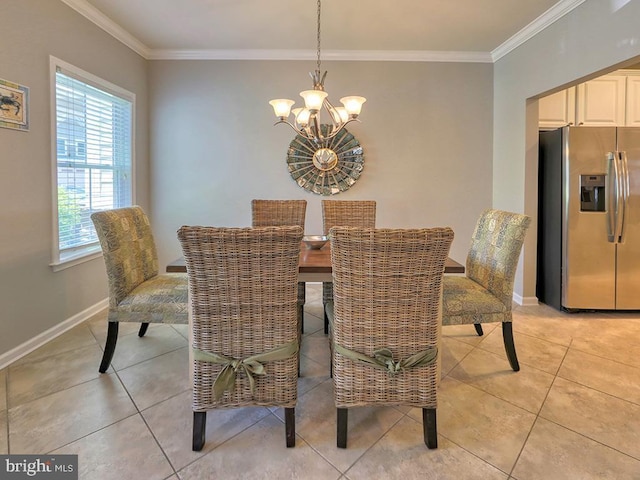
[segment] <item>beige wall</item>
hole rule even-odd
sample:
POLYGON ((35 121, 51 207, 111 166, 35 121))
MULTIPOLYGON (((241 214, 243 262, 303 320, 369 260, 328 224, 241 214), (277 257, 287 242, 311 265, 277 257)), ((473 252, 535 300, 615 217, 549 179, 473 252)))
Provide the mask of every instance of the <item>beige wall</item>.
MULTIPOLYGON (((306 233, 321 233, 321 196, 306 192, 293 181, 287 170, 285 156, 295 132, 285 125, 273 126, 275 118, 268 102, 273 97, 299 97, 297 93, 311 87, 308 72, 314 68, 313 62, 210 61, 153 61, 150 68, 151 134, 153 219, 155 229, 160 233, 159 246, 161 263, 181 255, 175 232, 183 224, 246 226, 251 223, 250 202, 253 198, 300 198, 308 201, 306 233)), ((360 94, 368 98, 361 116, 362 123, 349 126, 364 147, 365 171, 351 190, 330 198, 339 199, 372 199, 377 201, 377 225, 383 227, 451 226, 456 233, 451 256, 464 263, 473 227, 480 211, 491 206, 492 65, 467 63, 325 62, 323 66, 328 72, 325 87, 334 103, 343 95, 360 94)))
MULTIPOLYGON (((251 198, 303 198, 309 200, 307 233, 320 232, 320 197, 303 191, 289 178, 284 155, 294 133, 284 126, 272 127, 274 119, 267 101, 275 96, 292 96, 309 86, 308 71, 314 68, 313 62, 146 61, 58 0, 4 0, 2 6, 4 42, 0 44, 0 77, 31 87, 31 130, 27 133, 0 129, 0 199, 2 206, 0 221, 0 356, 91 307, 107 297, 104 269, 101 258, 54 274, 49 267, 51 242, 51 161, 49 95, 49 55, 53 55, 137 94, 136 200, 151 213, 162 263, 181 254, 174 232, 183 224, 249 225, 251 198)), ((537 140, 537 103, 529 99, 640 55, 636 18, 640 18, 640 2, 590 0, 494 64, 326 62, 328 91, 335 102, 342 94, 358 93, 368 97, 361 123, 350 128, 365 148, 365 173, 352 189, 334 198, 378 200, 378 225, 389 227, 451 225, 456 233, 451 256, 463 262, 475 219, 481 210, 491 205, 536 216, 537 140)), ((525 248, 524 265, 519 274, 515 293, 531 300, 535 290, 535 233, 529 234, 525 248)))
POLYGON ((526 101, 563 85, 569 85, 615 68, 638 62, 640 53, 640 31, 637 26, 640 15, 640 2, 623 0, 587 0, 577 8, 495 63, 494 95, 495 99, 494 120, 493 203, 495 207, 525 212, 534 218, 524 249, 523 263, 516 281, 516 291, 528 301, 535 301, 535 284, 537 196, 537 132, 538 126, 537 101, 526 101))
POLYGON ((136 151, 137 199, 141 204, 149 206, 147 62, 61 2, 50 0, 2 0, 1 5, 3 40, 0 44, 0 78, 30 86, 30 132, 21 132, 0 128, 0 276, 0 356, 107 298, 106 276, 102 258, 55 273, 50 268, 52 241, 52 199, 49 56, 53 55, 135 93, 137 97, 136 126, 137 130, 136 151))

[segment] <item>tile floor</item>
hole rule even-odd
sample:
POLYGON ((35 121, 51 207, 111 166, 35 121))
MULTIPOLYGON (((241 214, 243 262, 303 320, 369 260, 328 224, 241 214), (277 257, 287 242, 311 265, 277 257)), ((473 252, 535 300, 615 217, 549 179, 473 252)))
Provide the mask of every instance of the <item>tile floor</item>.
POLYGON ((309 283, 296 420, 297 440, 295 449, 286 449, 281 409, 251 408, 210 412, 207 418, 207 441, 202 452, 191 452, 192 419, 188 378, 187 326, 151 326, 145 338, 136 337, 137 325, 122 324, 112 368, 102 376, 97 370, 106 333, 105 313, 95 316, 0 372, 0 453, 78 453, 81 479, 350 479, 546 479, 640 479, 640 314, 603 313, 563 314, 543 305, 517 308, 514 321, 516 344, 522 369, 512 373, 505 358, 499 325, 485 325, 485 336, 477 337, 472 327, 446 327, 443 332, 442 381, 439 390, 438 427, 440 448, 429 451, 422 442, 421 410, 408 408, 359 408, 349 415, 349 443, 346 451, 335 447, 335 413, 332 398, 327 339, 322 332, 321 285, 309 283))

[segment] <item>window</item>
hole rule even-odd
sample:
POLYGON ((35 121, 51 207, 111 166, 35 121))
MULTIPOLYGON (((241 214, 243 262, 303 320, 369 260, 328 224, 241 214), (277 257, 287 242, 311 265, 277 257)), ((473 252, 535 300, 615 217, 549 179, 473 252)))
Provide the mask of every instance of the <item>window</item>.
POLYGON ((51 56, 54 138, 54 180, 55 227, 53 261, 54 269, 64 268, 93 257, 100 252, 99 242, 89 215, 95 211, 130 206, 133 199, 133 118, 135 95, 51 56))

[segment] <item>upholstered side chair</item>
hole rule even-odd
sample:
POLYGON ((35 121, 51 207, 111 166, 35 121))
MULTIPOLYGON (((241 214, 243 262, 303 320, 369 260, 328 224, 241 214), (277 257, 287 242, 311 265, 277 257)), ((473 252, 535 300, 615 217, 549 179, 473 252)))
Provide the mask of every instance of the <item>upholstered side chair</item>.
POLYGON ((498 210, 490 209, 484 211, 480 216, 471 239, 471 245, 467 256, 465 276, 446 275, 443 284, 443 326, 466 324, 473 324, 478 335, 483 335, 481 323, 494 322, 501 322, 505 351, 511 367, 515 372, 520 369, 515 347, 512 328, 512 303, 514 279, 524 239, 531 220, 529 216, 498 210))
MULTIPOLYGON (((328 235, 331 228, 335 226, 342 226, 366 228, 375 228, 376 224, 376 202, 369 200, 322 200, 322 209, 323 231, 324 235, 328 235)), ((325 305, 333 299, 332 282, 323 282, 323 304, 325 305)), ((325 312, 324 321, 324 333, 328 335, 329 321, 325 312)))
MULTIPOLYGON (((252 208, 252 227, 279 226, 291 226, 296 225, 301 227, 304 232, 307 200, 270 200, 254 199, 251 204, 252 208)), ((306 287, 304 282, 298 282, 298 317, 301 331, 303 330, 304 314, 304 306, 306 299, 306 287)))
POLYGON ((249 228, 184 227, 177 232, 186 261, 192 309, 193 385, 193 450, 200 451, 205 443, 206 412, 213 409, 252 406, 280 406, 285 408, 286 447, 295 446, 295 405, 297 400, 298 356, 297 294, 296 290, 302 228, 298 226, 249 228))
POLYGON ((330 231, 334 301, 327 304, 326 309, 331 321, 331 345, 333 369, 334 398, 337 409, 337 447, 346 449, 348 408, 370 405, 375 406, 402 405, 421 408, 423 413, 423 438, 428 448, 437 448, 437 424, 436 420, 438 369, 438 348, 440 333, 442 282, 444 267, 454 235, 450 228, 415 229, 366 229, 351 227, 333 227, 330 231))
POLYGON ((96 212, 91 215, 101 246, 108 278, 109 292, 108 330, 104 353, 99 369, 102 374, 108 369, 114 354, 118 336, 118 327, 120 322, 134 322, 141 323, 138 335, 143 338, 150 323, 188 324, 187 275, 177 273, 159 275, 157 252, 149 219, 140 206, 130 207, 96 212))

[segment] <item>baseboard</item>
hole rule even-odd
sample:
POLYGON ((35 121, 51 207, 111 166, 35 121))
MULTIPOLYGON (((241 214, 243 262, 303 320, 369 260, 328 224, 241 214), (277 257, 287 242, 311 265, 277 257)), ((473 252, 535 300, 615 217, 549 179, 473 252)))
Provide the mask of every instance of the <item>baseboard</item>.
POLYGON ((538 299, 537 297, 523 297, 518 294, 514 292, 513 295, 513 301, 519 305, 522 306, 536 306, 539 304, 538 299))
POLYGON ((0 356, 0 370, 4 368, 60 335, 81 323, 102 310, 108 306, 109 300, 107 298, 82 311, 66 320, 45 331, 33 338, 13 349, 1 355, 0 356))

